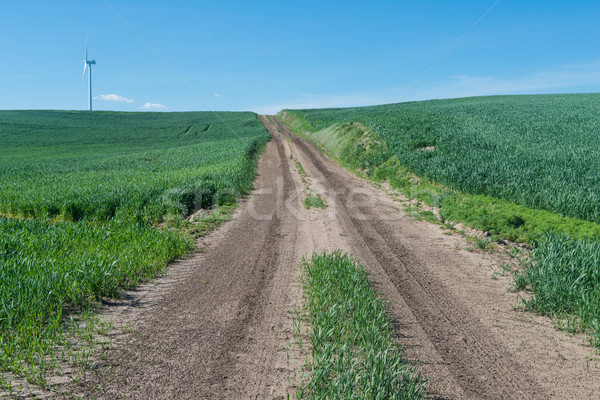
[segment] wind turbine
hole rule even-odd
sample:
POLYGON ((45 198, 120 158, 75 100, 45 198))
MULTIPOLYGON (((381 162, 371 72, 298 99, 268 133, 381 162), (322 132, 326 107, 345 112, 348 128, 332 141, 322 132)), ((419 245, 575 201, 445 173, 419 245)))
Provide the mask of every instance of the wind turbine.
POLYGON ((84 63, 84 67, 82 79, 85 77, 85 73, 88 66, 89 64, 88 83, 89 106, 89 111, 92 111, 92 65, 96 64, 95 60, 88 60, 88 41, 86 38, 86 49, 84 63))

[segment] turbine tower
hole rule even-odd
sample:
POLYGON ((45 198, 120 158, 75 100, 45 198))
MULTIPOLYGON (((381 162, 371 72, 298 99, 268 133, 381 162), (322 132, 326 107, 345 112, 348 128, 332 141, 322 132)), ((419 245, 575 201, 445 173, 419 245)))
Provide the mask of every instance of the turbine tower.
POLYGON ((92 65, 96 64, 95 60, 88 60, 88 42, 86 39, 86 49, 84 63, 84 67, 82 80, 85 76, 85 72, 89 64, 88 83, 89 106, 89 111, 92 111, 92 65))

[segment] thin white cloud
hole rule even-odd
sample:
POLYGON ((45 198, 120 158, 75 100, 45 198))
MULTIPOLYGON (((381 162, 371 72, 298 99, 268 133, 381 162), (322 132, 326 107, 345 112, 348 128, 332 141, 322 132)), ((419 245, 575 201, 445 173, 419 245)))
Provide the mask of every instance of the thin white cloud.
POLYGON ((221 94, 217 93, 215 93, 214 96, 215 97, 219 98, 220 96, 221 98, 221 94))
POLYGON ((157 103, 146 102, 145 104, 140 107, 140 109, 151 110, 162 110, 168 108, 165 105, 157 103))
POLYGON ((131 103, 136 102, 132 99, 128 98, 115 94, 101 94, 98 96, 94 98, 101 100, 120 102, 129 103, 131 103))
POLYGON ((407 100, 421 100, 437 98, 449 98, 475 96, 511 94, 536 94, 570 92, 587 92, 600 90, 600 62, 564 66, 553 70, 543 71, 527 76, 515 78, 504 78, 491 76, 459 75, 449 77, 446 82, 438 85, 429 85, 415 91, 407 100))
MULTIPOLYGON (((463 75, 449 76, 442 82, 422 82, 404 101, 409 101, 491 95, 581 92, 600 91, 600 60, 599 62, 575 65, 567 65, 554 70, 544 71, 517 78, 505 78, 490 76, 463 75)), ((300 94, 295 98, 276 104, 254 107, 255 112, 267 114, 272 114, 284 109, 300 109, 360 106, 393 103, 398 102, 408 86, 406 87, 391 87, 379 89, 370 93, 337 95, 326 95, 300 94)))

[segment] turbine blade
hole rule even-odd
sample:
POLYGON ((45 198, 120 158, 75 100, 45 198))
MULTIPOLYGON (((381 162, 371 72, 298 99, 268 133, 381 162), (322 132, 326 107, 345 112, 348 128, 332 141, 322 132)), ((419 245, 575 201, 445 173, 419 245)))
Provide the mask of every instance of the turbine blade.
POLYGON ((88 56, 88 46, 89 36, 89 32, 88 35, 86 37, 86 46, 85 59, 87 62, 88 56))
POLYGON ((87 66, 87 62, 85 60, 84 63, 84 67, 83 71, 82 80, 84 79, 86 71, 87 66))

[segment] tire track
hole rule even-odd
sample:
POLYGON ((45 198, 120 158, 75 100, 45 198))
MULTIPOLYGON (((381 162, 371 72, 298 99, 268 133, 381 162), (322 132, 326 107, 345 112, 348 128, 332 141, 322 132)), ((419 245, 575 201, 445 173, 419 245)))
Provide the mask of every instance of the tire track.
POLYGON ((362 259, 374 258, 393 284, 395 289, 405 302, 457 383, 468 398, 482 398, 486 399, 547 398, 537 381, 528 375, 525 368, 517 363, 512 356, 481 322, 469 312, 469 306, 453 296, 445 289, 445 285, 428 272, 427 266, 423 264, 394 236, 400 226, 378 218, 372 207, 365 208, 350 201, 348 195, 361 186, 355 185, 352 179, 338 173, 330 160, 326 158, 311 144, 299 138, 277 120, 272 118, 280 131, 292 139, 293 143, 305 153, 326 180, 326 185, 340 194, 336 197, 338 216, 345 225, 352 224, 369 255, 356 251, 355 255, 362 259), (373 217, 366 220, 351 217, 363 215, 373 217))
POLYGON ((99 399, 240 399, 272 397, 285 394, 287 386, 287 372, 282 366, 285 359, 285 336, 282 332, 287 319, 286 312, 293 298, 288 294, 293 292, 299 256, 295 249, 297 231, 293 215, 281 203, 281 198, 292 198, 296 189, 282 140, 269 143, 259 164, 259 176, 256 182, 257 189, 235 219, 227 224, 226 234, 201 253, 185 261, 190 270, 171 286, 168 293, 138 321, 139 329, 104 355, 105 360, 84 376, 81 382, 66 389, 69 398, 77 393, 99 399))
MULTIPOLYGON (((68 387, 69 399, 77 394, 100 399, 161 399, 165 398, 224 399, 268 399, 285 397, 289 376, 285 360, 287 313, 291 304, 299 295, 295 279, 299 275, 298 262, 304 253, 340 248, 353 254, 365 263, 379 290, 389 299, 398 339, 417 360, 428 360, 419 366, 431 379, 432 397, 439 399, 508 399, 567 398, 582 393, 594 399, 594 386, 577 392, 578 381, 562 380, 569 387, 554 389, 552 383, 563 372, 558 367, 542 381, 539 377, 540 367, 530 372, 531 364, 526 364, 529 353, 520 354, 489 324, 484 323, 481 310, 470 303, 471 297, 455 288, 464 284, 455 278, 445 280, 445 274, 458 270, 456 264, 465 261, 476 267, 478 260, 464 256, 426 236, 422 225, 409 220, 391 220, 386 217, 402 214, 389 198, 370 184, 348 173, 319 152, 312 144, 297 137, 275 119, 260 118, 273 137, 260 161, 256 190, 239 212, 206 247, 205 252, 179 262, 186 271, 171 279, 167 292, 140 313, 138 331, 124 336, 115 348, 105 354, 106 359, 83 377, 82 382, 68 387), (295 159, 301 162, 315 188, 330 206, 327 210, 306 210, 297 194, 305 187, 294 169, 295 159), (374 201, 362 203, 356 191, 374 201)), ((552 365, 548 356, 544 365, 552 365)))

